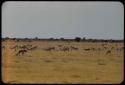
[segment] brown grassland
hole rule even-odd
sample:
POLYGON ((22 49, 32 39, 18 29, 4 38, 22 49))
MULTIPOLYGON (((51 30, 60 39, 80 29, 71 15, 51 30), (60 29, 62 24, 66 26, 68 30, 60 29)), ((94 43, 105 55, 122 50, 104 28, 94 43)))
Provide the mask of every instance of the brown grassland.
POLYGON ((82 84, 94 84, 100 83, 107 84, 114 84, 121 83, 124 79, 124 45, 123 43, 119 43, 99 42, 94 43, 90 42, 77 42, 73 41, 69 42, 63 41, 30 41, 32 42, 21 41, 7 40, 2 42, 2 79, 4 83, 38 83, 36 84, 42 83, 47 84, 51 83, 59 84, 68 83, 75 84, 73 83, 82 84), (15 49, 11 49, 16 45, 19 46, 24 45, 28 45, 37 46, 37 48, 30 50, 26 50, 28 51, 23 53, 25 54, 20 54, 18 53, 20 49, 20 48, 15 49), (44 50, 51 47, 55 48, 50 50, 44 50), (64 47, 70 48, 67 50, 63 50, 64 47), (71 45, 72 46, 78 49, 71 49, 71 45), (20 55, 15 55, 18 54, 20 55))

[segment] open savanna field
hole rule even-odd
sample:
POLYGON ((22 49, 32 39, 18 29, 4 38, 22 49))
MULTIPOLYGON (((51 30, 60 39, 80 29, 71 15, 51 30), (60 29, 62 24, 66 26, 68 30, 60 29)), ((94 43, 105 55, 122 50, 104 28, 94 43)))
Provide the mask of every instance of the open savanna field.
POLYGON ((85 42, 65 41, 45 41, 47 40, 39 41, 34 40, 32 41, 22 41, 6 40, 2 42, 2 79, 4 83, 42 83, 46 84, 51 83, 80 83, 84 84, 97 83, 112 84, 121 83, 124 79, 124 46, 123 42, 112 42, 114 43, 108 42, 85 42))

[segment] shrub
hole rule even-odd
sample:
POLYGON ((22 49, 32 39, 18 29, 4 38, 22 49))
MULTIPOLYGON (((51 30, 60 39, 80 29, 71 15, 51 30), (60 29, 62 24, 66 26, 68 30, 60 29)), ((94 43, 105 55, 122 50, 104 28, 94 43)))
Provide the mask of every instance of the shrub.
POLYGON ((75 40, 76 41, 78 42, 82 39, 80 37, 76 37, 75 40))

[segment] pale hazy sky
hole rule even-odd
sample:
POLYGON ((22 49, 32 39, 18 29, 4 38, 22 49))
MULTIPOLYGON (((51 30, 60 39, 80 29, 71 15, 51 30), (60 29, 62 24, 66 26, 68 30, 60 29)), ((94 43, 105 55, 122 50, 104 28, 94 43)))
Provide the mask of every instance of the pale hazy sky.
POLYGON ((88 38, 107 39, 122 39, 125 37, 123 36, 124 30, 124 7, 122 3, 120 2, 88 2, 82 1, 76 2, 60 2, 62 1, 56 2, 58 1, 50 2, 52 1, 46 2, 48 1, 34 2, 12 1, 8 1, 3 3, 2 8, 2 37, 18 37, 23 38, 27 37, 28 38, 32 37, 32 38, 36 37, 41 38, 52 38, 50 37, 57 38, 62 38, 60 37, 67 38, 72 38, 79 37, 83 38, 84 37, 88 38))

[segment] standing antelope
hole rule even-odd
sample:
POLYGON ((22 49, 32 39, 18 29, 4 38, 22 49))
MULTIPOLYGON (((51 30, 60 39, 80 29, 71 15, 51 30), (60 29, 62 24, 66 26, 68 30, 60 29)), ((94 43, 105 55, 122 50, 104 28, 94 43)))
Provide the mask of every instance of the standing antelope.
POLYGON ((19 47, 20 46, 16 45, 10 49, 14 49, 16 51, 19 47))
POLYGON ((26 54, 27 50, 19 50, 17 54, 15 55, 17 56, 21 54, 24 55, 25 52, 26 54))
POLYGON ((50 47, 43 50, 47 51, 55 50, 55 47, 50 47))
POLYGON ((33 47, 27 50, 34 50, 38 47, 36 46, 33 47))
POLYGON ((60 50, 64 51, 69 51, 69 48, 67 47, 65 47, 60 50))
POLYGON ((111 52, 109 49, 106 53, 106 54, 110 54, 111 52))
POLYGON ((71 46, 71 50, 78 50, 78 48, 71 46))

